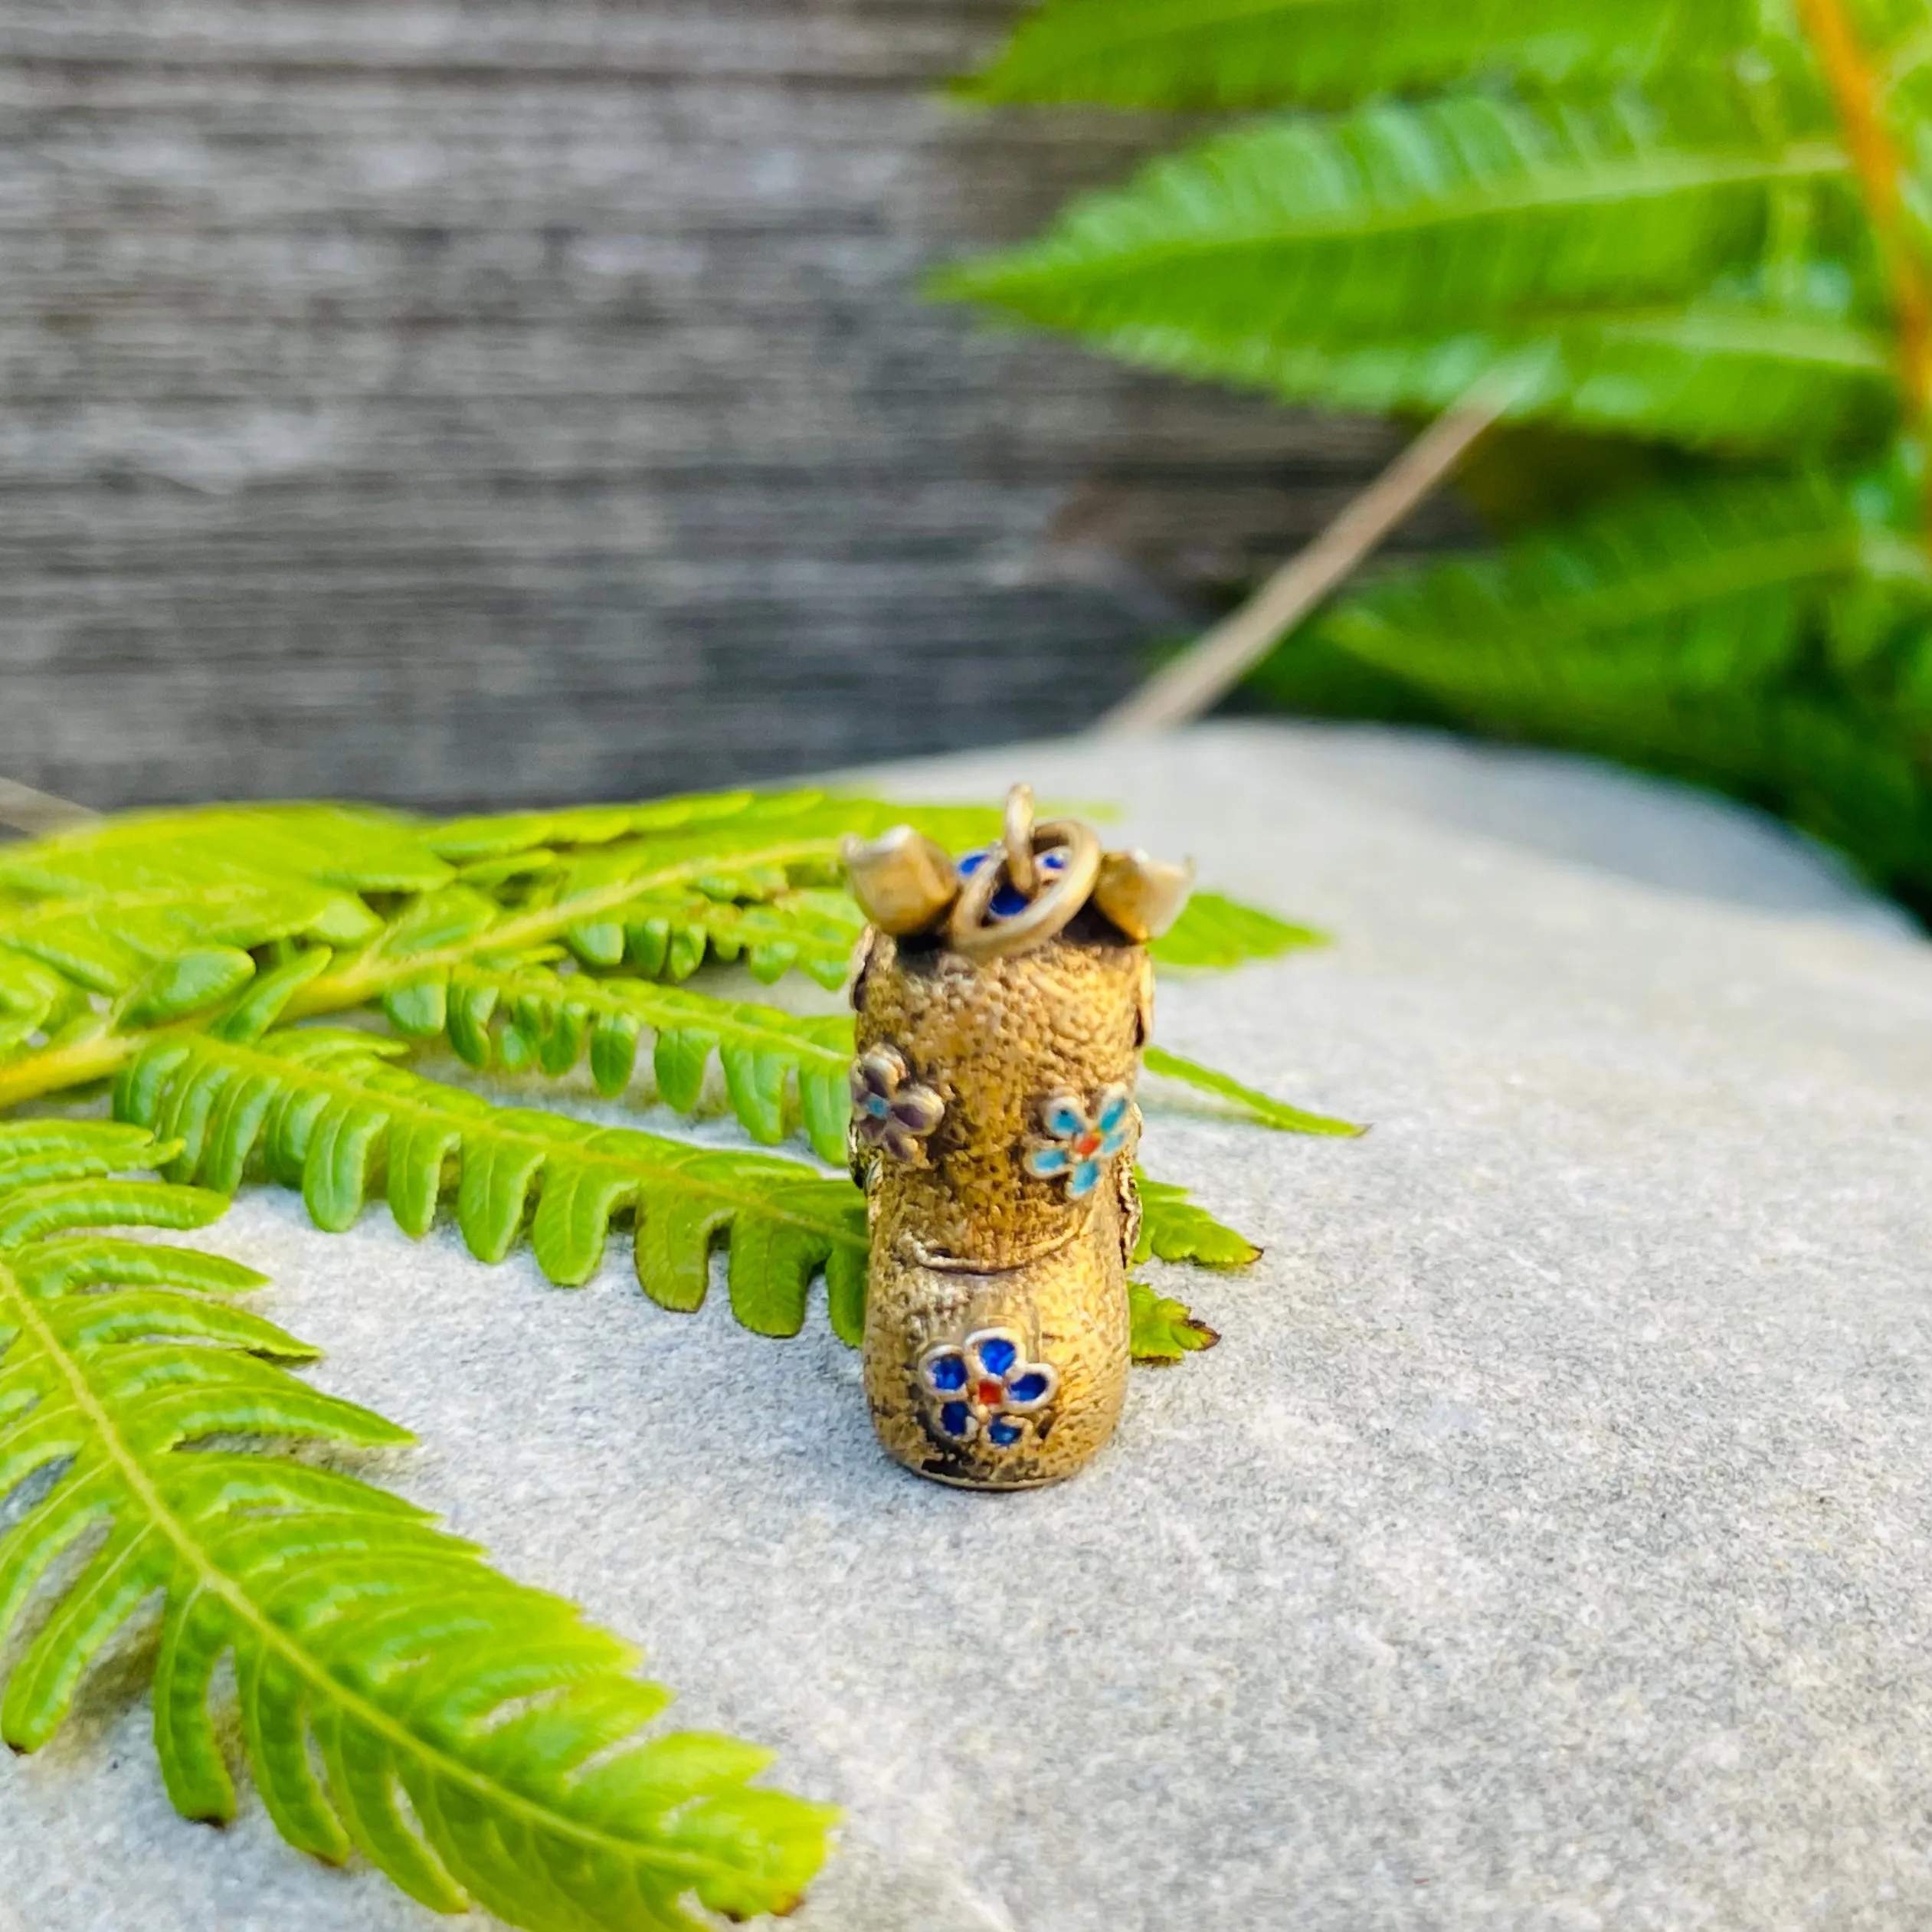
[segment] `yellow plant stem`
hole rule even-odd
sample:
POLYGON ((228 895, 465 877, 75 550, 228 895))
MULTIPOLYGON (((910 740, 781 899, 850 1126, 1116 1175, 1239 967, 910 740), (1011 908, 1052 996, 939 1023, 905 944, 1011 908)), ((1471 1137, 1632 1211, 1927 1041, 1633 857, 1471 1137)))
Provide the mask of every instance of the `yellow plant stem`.
POLYGON ((1898 331, 1901 373, 1914 426, 1921 426, 1932 398, 1932 281, 1906 230, 1902 198, 1903 159, 1883 116, 1880 80, 1841 0, 1798 0, 1801 15, 1835 100, 1852 159, 1891 277, 1898 331))

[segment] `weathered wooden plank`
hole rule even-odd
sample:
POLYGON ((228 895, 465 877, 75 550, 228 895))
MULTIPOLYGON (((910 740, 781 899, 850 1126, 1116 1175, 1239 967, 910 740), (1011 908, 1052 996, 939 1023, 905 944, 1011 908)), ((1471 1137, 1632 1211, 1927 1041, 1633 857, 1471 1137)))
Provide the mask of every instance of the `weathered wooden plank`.
POLYGON ((971 64, 1010 19, 1008 0, 855 0, 801 5, 788 0, 737 0, 735 5, 609 5, 601 0, 512 0, 499 4, 447 4, 446 0, 341 0, 340 5, 247 4, 245 0, 94 0, 83 11, 67 0, 11 0, 0 25, 0 58, 70 70, 107 64, 158 70, 253 67, 418 72, 432 78, 486 74, 722 78, 814 79, 853 87, 882 78, 901 91, 971 64))
MULTIPOLYGON (((961 115, 935 90, 992 44, 1010 15, 1000 0, 15 0, 0 16, 0 774, 96 804, 203 794, 353 792, 447 805, 647 791, 1079 725, 1125 688, 1145 640, 1185 628, 1328 516, 1391 447, 1381 427, 1297 417, 1256 399, 1142 378, 1063 345, 991 332, 916 293, 926 265, 1027 231, 1075 188, 1118 175, 1165 136, 1131 117, 961 115)), ((1454 527, 1442 512, 1410 535, 1426 542, 1454 527)))

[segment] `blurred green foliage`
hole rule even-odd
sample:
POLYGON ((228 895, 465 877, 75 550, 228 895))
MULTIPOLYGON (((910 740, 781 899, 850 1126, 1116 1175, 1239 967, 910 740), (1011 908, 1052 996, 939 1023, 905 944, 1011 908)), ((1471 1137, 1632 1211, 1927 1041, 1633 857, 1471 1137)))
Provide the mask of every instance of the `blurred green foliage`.
POLYGON ((1932 918, 1932 571, 1923 438, 1932 383, 1932 18, 1921 0, 1048 0, 963 94, 982 103, 1093 102, 1134 109, 1269 110, 1069 208, 1032 244, 947 271, 939 291, 1079 336, 1141 365, 1259 387, 1286 401, 1420 417, 1482 391, 1511 398, 1466 485, 1498 540, 1492 553, 1377 574, 1283 641, 1252 681, 1267 699, 1305 712, 1414 719, 1589 751, 1722 788, 1842 847, 1875 882, 1932 918))

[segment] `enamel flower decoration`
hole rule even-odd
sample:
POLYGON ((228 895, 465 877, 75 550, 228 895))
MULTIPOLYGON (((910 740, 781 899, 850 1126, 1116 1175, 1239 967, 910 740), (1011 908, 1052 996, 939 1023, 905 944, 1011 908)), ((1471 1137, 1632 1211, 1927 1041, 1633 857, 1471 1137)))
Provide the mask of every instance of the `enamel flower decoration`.
POLYGON ((1126 1148, 1131 1128, 1131 1092, 1125 1085, 1111 1085, 1095 1095, 1091 1108, 1077 1096, 1065 1093, 1053 1095, 1042 1105, 1041 1117, 1049 1140, 1030 1148, 1023 1158, 1026 1171, 1039 1178, 1063 1178, 1068 1199, 1079 1200, 1091 1193, 1100 1180, 1108 1162, 1126 1148))
POLYGON ((919 1167, 926 1164, 925 1141, 938 1126, 945 1112, 945 1102, 932 1089, 913 1080, 905 1057, 894 1047, 882 1045, 868 1050, 855 1061, 850 1076, 853 1112, 853 1131, 858 1148, 879 1150, 897 1161, 919 1167))
POLYGON ((1023 1439, 1028 1420, 1036 1416, 1050 1404, 1058 1387, 1058 1373, 1049 1364, 1027 1361, 1019 1334, 1005 1328, 987 1328, 968 1335, 963 1344, 941 1342, 927 1348, 919 1359, 920 1382, 932 1410, 932 1423, 941 1438, 963 1443, 981 1435, 987 1445, 1000 1449, 1011 1448, 1023 1439))

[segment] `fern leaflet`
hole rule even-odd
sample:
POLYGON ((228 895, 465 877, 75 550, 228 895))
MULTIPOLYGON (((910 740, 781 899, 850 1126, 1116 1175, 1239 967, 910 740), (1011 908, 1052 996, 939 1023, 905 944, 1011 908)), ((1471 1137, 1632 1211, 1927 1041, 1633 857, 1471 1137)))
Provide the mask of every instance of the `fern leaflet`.
POLYGON ((319 807, 218 809, 192 815, 193 838, 182 839, 182 814, 159 814, 107 822, 0 853, 0 1061, 35 1047, 59 1050, 113 1031, 161 1024, 218 1004, 253 974, 252 951, 293 941, 345 945, 370 940, 381 925, 361 894, 436 889, 448 879, 448 868, 418 847, 406 823, 371 810, 319 807))
POLYGON ((1848 581, 1862 561, 1864 539, 1843 487, 1803 475, 1710 482, 1676 492, 1648 490, 1612 504, 1553 533, 1534 533, 1498 555, 1405 574, 1347 599, 1322 618, 1314 634, 1342 649, 1448 693, 1490 706, 1539 705, 1545 679, 1592 676, 1603 686, 1716 690, 1761 682, 1789 667, 1806 626, 1832 589, 1848 581))
MULTIPOLYGON (((568 1074, 587 1056, 596 1090, 607 1098, 624 1092, 634 1073, 641 1035, 654 1033, 652 1066, 658 1098, 682 1115, 696 1112, 714 1056, 722 1068, 726 1104, 755 1141, 778 1144, 799 1119, 820 1158, 837 1164, 845 1159, 854 1027, 849 1014, 807 1016, 628 977, 558 973, 542 965, 460 968, 446 984, 414 982, 385 1000, 385 1011, 406 1037, 447 1037, 460 1057, 477 1070, 536 1071, 555 1079, 568 1074)), ((1278 1128, 1321 1134, 1354 1134, 1353 1125, 1299 1110, 1211 1069, 1149 1046, 1144 1056, 1148 1069, 1231 1101, 1259 1122, 1278 1128)), ((1231 904, 1222 923, 1203 925, 1183 941, 1198 957, 1224 948, 1303 943, 1266 915, 1231 904)))
POLYGON ((385 814, 329 807, 218 808, 107 823, 28 846, 0 864, 0 1108, 113 1074, 154 1029, 213 1013, 290 945, 328 945, 334 956, 293 996, 292 1017, 345 1011, 486 955, 516 956, 560 941, 600 964, 632 955, 653 971, 689 972, 706 956, 739 958, 768 978, 797 965, 835 984, 859 922, 849 900, 827 892, 841 837, 909 817, 960 845, 983 839, 997 823, 991 814, 804 793, 665 801, 653 804, 422 827, 385 814), (532 845, 542 833, 582 844, 532 845))
MULTIPOLYGON (((1220 137, 1194 154, 1155 162, 1129 188, 1076 202, 1045 237, 1019 251, 950 272, 941 292, 995 303, 1024 319, 1103 337, 1164 329, 1204 345, 1230 342, 1362 355, 1379 342, 1436 342, 1585 319, 1605 306, 1618 313, 1696 300, 1756 270, 1774 196, 1797 190, 1843 202, 1849 193, 1844 154, 1828 139, 1766 142, 1742 121, 1680 123, 1627 97, 1588 111, 1477 95, 1411 106, 1376 106, 1334 122, 1289 119, 1220 137)), ((1868 251, 1850 258, 1869 314, 1882 313, 1881 278, 1868 251)))
POLYGON ((1217 1269, 1245 1267, 1259 1258, 1262 1250, 1194 1203, 1185 1187, 1151 1179, 1143 1171, 1137 1174, 1142 1205, 1141 1230, 1134 1259, 1142 1262, 1151 1258, 1172 1262, 1190 1262, 1217 1269))
MULTIPOLYGON (((300 1187, 319 1226, 346 1227, 378 1185, 406 1230, 427 1231, 447 1193, 473 1251, 496 1259, 527 1229, 540 1267, 560 1284, 594 1273, 614 1217, 637 1220, 639 1279, 666 1305, 691 1308, 703 1300, 713 1243, 725 1246, 732 1305, 747 1325, 768 1334, 797 1331, 814 1274, 824 1271, 834 1328, 855 1342, 863 1329, 863 1241, 858 1201, 843 1185, 796 1164, 503 1108, 391 1064, 402 1046, 371 1035, 293 1029, 263 1039, 277 1023, 377 1004, 407 1040, 444 1034, 471 1065, 565 1072, 585 1053, 604 1092, 624 1086, 647 1030, 660 1096, 686 1113, 697 1105, 715 1057, 732 1110, 758 1140, 776 1142, 797 1118, 824 1158, 843 1151, 850 1017, 811 1018, 605 970, 621 962, 676 980, 706 958, 742 957, 765 977, 799 965, 829 981, 861 923, 854 905, 831 886, 838 839, 908 817, 899 807, 810 793, 732 794, 421 826, 389 814, 332 807, 220 808, 109 823, 10 853, 0 890, 0 1045, 22 1050, 0 1068, 0 1105, 120 1070, 118 1110, 182 1141, 174 1171, 231 1192, 257 1159, 270 1177, 300 1187), (69 923, 57 951, 45 935, 69 923)), ((1158 950, 1165 964, 1224 966, 1318 941, 1320 936, 1213 893, 1200 893, 1158 950)), ((919 807, 910 817, 957 846, 984 840, 991 814, 919 807)))
POLYGON ((1187 1354, 1212 1347, 1220 1340, 1217 1332, 1192 1314, 1183 1302, 1161 1295, 1144 1282, 1129 1280, 1131 1354, 1137 1364, 1164 1367, 1181 1361, 1187 1354))
POLYGON ((1344 600, 1256 674, 1262 688, 1294 678, 1298 653, 1330 648, 1397 676, 1479 729, 1622 755, 1753 798, 1852 853, 1874 880, 1921 905, 1932 899, 1932 811, 1914 765, 1898 639, 1915 634, 1932 606, 1932 575, 1910 545, 1890 562, 1891 535, 1860 519, 1850 483, 1803 475, 1723 480, 1620 498, 1554 532, 1535 532, 1495 555, 1404 572, 1344 600), (1835 630, 1845 661, 1838 706, 1822 706, 1816 695, 1817 637, 1835 630))
POLYGON ((537 964, 496 968, 485 964, 457 968, 444 987, 415 982, 405 1003, 392 996, 385 1009, 400 1030, 416 1039, 446 1034, 459 1056, 472 1067, 516 1072, 531 1066, 553 1079, 569 1072, 587 1054, 597 1091, 607 1097, 623 1093, 632 1079, 642 1033, 654 1034, 652 1064, 659 1097, 681 1114, 695 1111, 713 1056, 720 1063, 730 1109, 755 1140, 770 1145, 784 1138, 796 1112, 821 1159, 844 1161, 853 1029, 850 1015, 807 1017, 639 979, 559 973, 537 964))
POLYGON ((1272 914, 1211 891, 1197 891, 1191 896, 1179 922, 1151 948, 1158 964, 1169 968, 1222 971, 1250 961, 1275 958, 1298 948, 1328 945, 1327 936, 1309 928, 1285 923, 1272 914))
POLYGON ((1668 60, 1711 59, 1749 41, 1748 13, 1740 0, 1702 0, 1694 11, 1669 0, 1475 0, 1463 6, 1416 8, 1386 0, 1064 0, 1033 11, 994 63, 957 90, 977 103, 1087 102, 1121 106, 1187 109, 1339 105, 1370 94, 1436 89, 1504 72, 1550 86, 1642 71, 1668 60))
POLYGON ((731 964, 742 960, 753 979, 769 984, 796 968, 830 990, 842 984, 864 922, 848 895, 832 889, 784 886, 761 896, 728 897, 698 891, 642 895, 621 908, 621 916, 568 929, 565 936, 573 951, 588 964, 604 968, 627 964, 646 977, 678 981, 688 978, 709 960, 731 964))
POLYGON ((1295 1108, 1215 1069, 1150 1044, 1143 1051, 1146 1071, 1182 1083, 1232 1103, 1248 1117, 1275 1130, 1328 1136, 1353 1137, 1366 1131, 1354 1123, 1295 1108))
POLYGON ((1373 411, 1446 411, 1479 389, 1506 394, 1505 418, 1561 423, 1579 429, 1654 437, 1692 448, 1775 448, 1852 444, 1884 429, 1894 408, 1892 349, 1882 326, 1839 316, 1778 309, 1761 296, 1724 292, 1679 304, 1603 306, 1581 312, 1554 309, 1430 336, 1393 334, 1342 343, 1282 338, 1244 328, 1123 320, 1081 332, 1123 359, 1174 374, 1251 385, 1288 401, 1373 411))

